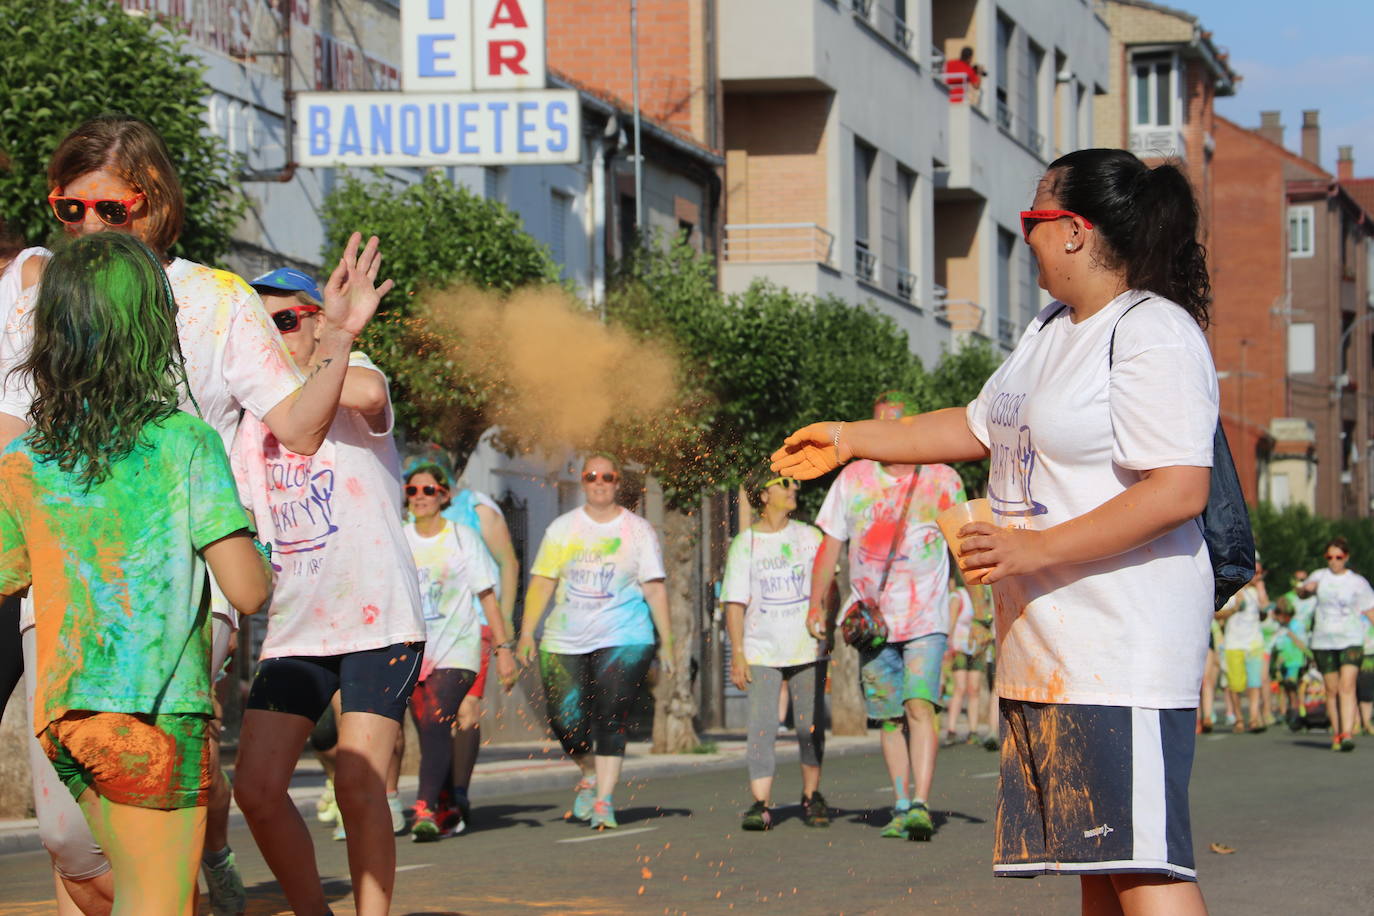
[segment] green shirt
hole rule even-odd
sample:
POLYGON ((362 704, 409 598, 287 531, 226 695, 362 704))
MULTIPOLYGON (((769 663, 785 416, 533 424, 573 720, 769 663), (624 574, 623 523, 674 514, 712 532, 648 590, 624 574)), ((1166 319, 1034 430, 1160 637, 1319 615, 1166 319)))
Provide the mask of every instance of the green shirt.
POLYGON ((38 458, 25 436, 0 453, 0 593, 10 593, 32 583, 37 641, 35 733, 73 709, 154 714, 211 714, 210 633, 205 567, 200 549, 251 524, 239 500, 220 436, 202 420, 180 413, 145 428, 139 446, 112 467, 108 477, 88 489, 53 461, 38 458))

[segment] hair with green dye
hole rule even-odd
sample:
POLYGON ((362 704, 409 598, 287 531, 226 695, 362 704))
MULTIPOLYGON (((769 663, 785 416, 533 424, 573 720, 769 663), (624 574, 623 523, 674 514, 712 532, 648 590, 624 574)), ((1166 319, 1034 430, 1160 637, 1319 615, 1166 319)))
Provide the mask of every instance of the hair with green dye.
POLYGON ((35 307, 33 345, 29 356, 14 371, 30 375, 36 395, 31 406, 29 442, 40 457, 56 461, 63 471, 76 474, 87 487, 106 479, 113 464, 136 449, 145 426, 175 414, 184 392, 189 392, 176 325, 177 306, 161 263, 148 247, 128 233, 100 232, 74 240, 55 253, 47 267, 35 307))

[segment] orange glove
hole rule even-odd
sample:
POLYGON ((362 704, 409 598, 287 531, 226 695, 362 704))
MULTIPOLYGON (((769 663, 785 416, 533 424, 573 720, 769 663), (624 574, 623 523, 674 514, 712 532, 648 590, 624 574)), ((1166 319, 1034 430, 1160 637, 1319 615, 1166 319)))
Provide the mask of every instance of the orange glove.
POLYGON ((852 451, 843 439, 842 432, 843 423, 830 421, 810 424, 795 432, 784 441, 784 446, 771 455, 771 469, 780 474, 800 480, 815 479, 833 470, 848 461, 852 456, 852 451))

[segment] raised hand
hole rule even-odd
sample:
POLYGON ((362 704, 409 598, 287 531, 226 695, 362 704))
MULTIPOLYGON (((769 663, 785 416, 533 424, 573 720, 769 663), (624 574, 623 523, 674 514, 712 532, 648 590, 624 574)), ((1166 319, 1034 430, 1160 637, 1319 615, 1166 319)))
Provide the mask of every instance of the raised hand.
POLYGON ((394 287, 394 282, 388 279, 377 286, 376 282, 381 262, 378 237, 372 236, 360 254, 358 250, 363 237, 355 231, 350 237, 340 261, 331 274, 323 292, 323 309, 328 325, 357 337, 375 313, 381 298, 394 287))
POLYGON ((851 458, 852 452, 839 434, 842 424, 831 421, 810 424, 800 429, 785 439, 783 447, 774 452, 771 458, 771 469, 777 473, 801 480, 815 479, 833 470, 851 458))

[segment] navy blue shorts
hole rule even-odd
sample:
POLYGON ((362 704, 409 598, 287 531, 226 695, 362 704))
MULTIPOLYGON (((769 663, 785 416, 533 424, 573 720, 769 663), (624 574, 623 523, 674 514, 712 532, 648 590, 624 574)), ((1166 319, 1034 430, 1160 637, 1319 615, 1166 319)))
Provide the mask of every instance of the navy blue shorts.
POLYGON ((1001 755, 993 873, 1003 877, 1031 877, 1042 874, 1092 875, 1154 872, 1181 880, 1196 880, 1189 816, 1188 789, 1195 744, 1195 710, 1034 703, 1001 699, 1001 755))
POLYGON ((318 722, 335 692, 340 692, 342 713, 365 712, 385 716, 401 723, 417 679, 424 650, 424 642, 405 643, 333 656, 301 656, 270 658, 260 662, 251 686, 246 708, 294 714, 318 722))

